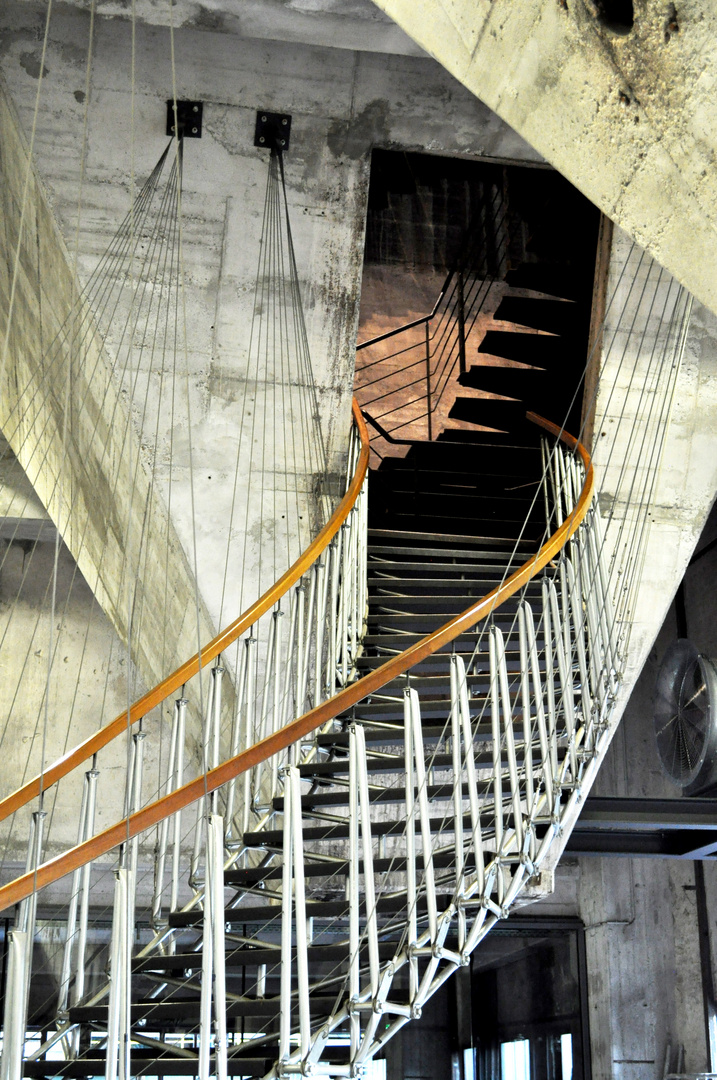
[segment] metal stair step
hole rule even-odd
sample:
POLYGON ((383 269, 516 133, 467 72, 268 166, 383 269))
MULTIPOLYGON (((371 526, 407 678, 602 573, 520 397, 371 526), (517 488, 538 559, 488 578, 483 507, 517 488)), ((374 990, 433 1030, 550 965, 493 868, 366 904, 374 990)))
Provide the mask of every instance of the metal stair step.
MULTIPOLYGON (((303 843, 331 840, 344 840, 349 837, 350 829, 348 821, 303 827, 303 843)), ((245 833, 243 840, 247 847, 263 847, 280 848, 283 844, 283 830, 277 829, 245 833)), ((406 819, 398 820, 376 820, 372 822, 372 832, 374 837, 403 835, 407 827, 406 819)), ((429 818, 430 832, 438 832, 452 829, 453 815, 441 815, 429 818)), ((466 814, 463 818, 464 827, 470 827, 470 815, 466 814)), ((420 822, 416 821, 414 825, 418 832, 420 829, 420 822)), ((175 916, 170 916, 170 925, 174 925, 171 920, 175 916)), ((180 923, 176 925, 190 925, 180 923)))
MULTIPOLYGON (((328 792, 316 792, 304 795, 301 800, 303 812, 308 812, 315 808, 330 806, 348 806, 348 790, 343 790, 328 792)), ((369 799, 371 803, 405 803, 406 787, 369 788, 369 799)), ((445 801, 453 798, 453 787, 451 783, 426 785, 426 793, 429 801, 445 801)), ((283 811, 284 797, 276 797, 272 802, 273 808, 279 812, 283 811)), ((469 794, 469 786, 462 783, 461 790, 462 797, 467 799, 469 794)), ((485 796, 479 796, 478 802, 494 801, 491 793, 485 796)))
MULTIPOLYGON (((472 606, 486 594, 477 588, 475 594, 451 595, 392 596, 375 594, 369 598, 369 618, 395 614, 404 615, 412 614, 429 616, 439 614, 449 617, 458 615, 472 606)), ((517 598, 501 606, 501 611, 516 609, 519 602, 517 598)))
MULTIPOLYGON (((201 969, 201 952, 146 957, 133 961, 133 974, 185 972, 192 971, 198 973, 201 969)), ((270 967, 281 962, 281 949, 251 945, 235 946, 228 940, 224 961, 228 969, 266 965, 270 967)), ((347 959, 347 943, 313 944, 308 946, 307 951, 309 962, 341 962, 347 959)), ((382 958, 390 959, 396 950, 391 944, 381 947, 382 958)), ((292 956, 296 957, 296 950, 292 950, 292 956)))
MULTIPOLYGON (((225 885, 249 885, 282 877, 282 863, 277 863, 272 866, 244 868, 225 872, 225 885)), ((309 858, 304 865, 305 877, 318 877, 348 875, 349 862, 338 858, 325 862, 309 858)), ((407 869, 407 859, 402 856, 374 858, 373 865, 376 874, 385 874, 390 872, 401 873, 407 869)), ((453 865, 456 857, 451 849, 434 853, 432 861, 435 869, 444 869, 453 865)), ((474 855, 468 854, 465 861, 465 872, 470 872, 475 869, 474 855)), ((416 868, 422 870, 424 866, 423 855, 416 854, 416 868)), ((363 860, 359 861, 359 872, 363 872, 363 860)))
MULTIPOLYGON (((407 561, 429 558, 443 562, 448 566, 453 565, 456 560, 468 564, 471 569, 482 569, 482 562, 487 559, 492 565, 508 562, 514 557, 513 546, 492 550, 485 548, 468 548, 464 546, 454 546, 449 549, 432 546, 428 544, 412 546, 408 549, 386 539, 386 542, 372 544, 368 550, 369 563, 373 557, 386 556, 398 557, 407 561)), ((525 558, 529 557, 533 550, 527 543, 521 550, 525 552, 525 558)))
MULTIPOLYGON (((189 1020, 198 1021, 200 1012, 200 1000, 197 996, 167 1000, 134 1001, 131 1007, 131 1024, 143 1021, 159 1025, 174 1020, 189 1020)), ((228 998, 226 1005, 226 1016, 228 1020, 249 1016, 262 1019, 275 1019, 280 1013, 280 998, 245 998, 228 998)), ((99 1004, 91 1006, 76 1006, 69 1010, 69 1023, 107 1023, 108 1004, 99 1004)), ((317 1013, 330 1014, 336 996, 322 996, 312 993, 312 1004, 317 1013)), ((192 925, 192 923, 183 923, 179 925, 192 925)))
MULTIPOLYGON (((106 1075, 106 1062, 104 1057, 82 1057, 70 1060, 38 1061, 24 1061, 22 1065, 23 1075, 28 1078, 97 1078, 103 1080, 106 1075)), ((174 1076, 196 1077, 201 1073, 198 1057, 184 1057, 168 1054, 163 1056, 138 1054, 134 1048, 131 1055, 132 1074, 137 1077, 174 1076)), ((243 1056, 229 1052, 226 1070, 230 1076, 259 1078, 265 1076, 274 1063, 274 1057, 243 1056)), ((214 1054, 210 1056, 210 1075, 216 1075, 214 1054)))
POLYGON ((368 527, 367 532, 369 550, 376 544, 380 544, 392 541, 397 543, 403 541, 407 547, 413 544, 420 546, 424 546, 429 543, 439 548, 443 545, 450 547, 457 543, 468 548, 483 548, 488 544, 491 550, 504 548, 511 549, 514 541, 508 538, 502 541, 472 533, 468 534, 454 534, 432 533, 427 530, 395 530, 373 527, 368 527))
MULTIPOLYGON (((282 905, 247 905, 225 911, 226 927, 240 926, 259 923, 263 926, 267 926, 281 919, 282 905)), ((327 900, 306 900, 306 918, 325 919, 347 919, 349 914, 349 901, 342 898, 327 900)), ((376 910, 379 915, 393 915, 407 911, 407 900, 405 892, 394 895, 379 895, 376 900, 376 910)), ((169 918, 169 926, 187 927, 201 924, 203 919, 202 911, 172 913, 169 918)), ((240 1002, 227 1002, 238 1009, 241 1004, 248 1003, 249 1015, 269 1015, 262 1012, 263 1003, 278 999, 243 998, 240 1002)), ((438 907, 448 907, 452 900, 452 894, 436 895, 438 907)), ((425 895, 419 894, 415 903, 419 912, 426 910, 427 904, 425 895)), ((138 1018, 142 1016, 142 1009, 149 1010, 153 1003, 148 1002, 132 1006, 138 1009, 138 1018)), ((326 998, 330 1005, 336 998, 326 998)), ((176 1002, 180 1009, 184 1003, 176 1002)), ((317 1000, 317 1011, 321 1008, 317 1000)), ((314 1003, 316 995, 311 995, 314 1003)), ((242 1015, 239 1011, 233 1015, 242 1015)), ((362 920, 365 913, 361 911, 362 920)))

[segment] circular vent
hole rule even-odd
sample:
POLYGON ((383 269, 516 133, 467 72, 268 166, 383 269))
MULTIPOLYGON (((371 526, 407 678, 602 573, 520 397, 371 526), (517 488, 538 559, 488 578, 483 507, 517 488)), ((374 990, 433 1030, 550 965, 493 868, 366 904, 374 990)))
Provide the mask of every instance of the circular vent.
POLYGON ((717 735, 715 720, 717 709, 717 669, 711 659, 700 654, 688 639, 679 639, 667 650, 657 677, 654 718, 658 753, 664 769, 670 779, 688 795, 702 791, 717 782, 717 735))

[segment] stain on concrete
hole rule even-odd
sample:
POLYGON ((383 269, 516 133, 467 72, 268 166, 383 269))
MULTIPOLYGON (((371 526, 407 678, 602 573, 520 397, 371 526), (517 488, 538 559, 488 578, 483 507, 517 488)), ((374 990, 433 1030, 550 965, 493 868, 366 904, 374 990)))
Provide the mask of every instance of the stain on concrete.
MULTIPOLYGON (((21 66, 31 78, 36 79, 40 77, 41 69, 41 54, 38 52, 26 52, 20 55, 19 60, 21 66)), ((49 70, 46 66, 42 66, 42 76, 44 77, 49 74, 49 70)))
POLYGON ((226 20, 222 13, 209 10, 202 6, 197 15, 186 24, 201 30, 207 30, 220 32, 226 29, 226 20))
POLYGON ((65 63, 85 66, 87 59, 87 47, 72 43, 64 42, 59 45, 61 58, 65 63))
MULTIPOLYGON (((251 124, 247 126, 243 133, 236 123, 236 115, 230 107, 213 103, 209 116, 205 111, 204 120, 204 131, 214 139, 229 154, 233 156, 240 155, 246 151, 247 145, 251 145, 249 137, 251 124), (242 142, 242 133, 245 137, 242 142)), ((253 142, 253 129, 251 134, 253 142)))
POLYGON ((85 102, 86 95, 84 91, 78 90, 74 92, 74 96, 77 102, 81 104, 85 102))
POLYGON ((327 139, 329 149, 336 156, 344 156, 357 161, 376 143, 384 143, 388 138, 389 127, 388 123, 389 105, 385 99, 374 99, 352 121, 336 120, 330 126, 327 139))

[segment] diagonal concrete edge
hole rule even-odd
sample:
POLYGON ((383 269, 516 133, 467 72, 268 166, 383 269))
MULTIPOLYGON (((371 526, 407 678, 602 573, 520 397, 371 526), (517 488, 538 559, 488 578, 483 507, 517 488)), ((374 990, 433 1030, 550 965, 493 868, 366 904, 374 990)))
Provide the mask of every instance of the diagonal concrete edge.
POLYGON ((671 21, 666 14, 668 5, 652 0, 636 5, 634 27, 622 35, 600 23, 593 0, 533 0, 529 4, 508 0, 375 0, 376 4, 454 76, 499 115, 604 212, 632 236, 712 311, 717 311, 717 172, 713 166, 717 126, 717 102, 712 89, 717 79, 717 55, 712 44, 717 34, 717 11, 705 0, 698 0, 671 21))
MULTIPOLYGON (((77 288, 69 256, 40 180, 31 168, 27 187, 25 215, 7 350, 0 389, 0 427, 88 583, 123 642, 127 642, 130 623, 128 596, 132 597, 132 657, 147 687, 155 684, 197 650, 198 629, 202 645, 216 633, 201 600, 198 619, 194 576, 159 492, 153 489, 151 470, 141 456, 140 445, 97 332, 90 318, 82 348, 50 346, 71 310, 77 288), (65 401, 69 400, 65 461, 63 449, 65 401)), ((5 336, 29 152, 7 89, 0 81, 0 169, 2 176, 3 227, 0 231, 0 346, 5 336)))

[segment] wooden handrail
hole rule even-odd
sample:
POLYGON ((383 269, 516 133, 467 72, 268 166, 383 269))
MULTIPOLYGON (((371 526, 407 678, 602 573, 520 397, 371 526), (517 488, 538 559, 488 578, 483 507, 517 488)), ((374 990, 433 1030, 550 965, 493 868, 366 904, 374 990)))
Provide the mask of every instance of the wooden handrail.
POLYGON ((299 558, 256 602, 197 653, 113 720, 59 759, 37 776, 0 801, 0 821, 11 815, 33 798, 53 785, 145 716, 155 707, 178 690, 202 668, 206 667, 269 610, 306 571, 329 544, 347 518, 356 501, 366 475, 369 459, 369 439, 367 427, 355 397, 352 403, 352 415, 359 433, 361 449, 353 478, 344 496, 328 522, 299 558))
POLYGON ((249 748, 93 837, 0 888, 0 911, 5 909, 103 855, 127 840, 141 833, 293 744, 381 688, 488 616, 502 603, 517 592, 555 557, 578 528, 589 508, 594 488, 594 475, 591 460, 584 446, 562 429, 534 413, 528 412, 527 418, 552 434, 581 455, 586 471, 582 492, 573 512, 540 549, 505 581, 461 614, 357 681, 345 687, 331 698, 249 748))

